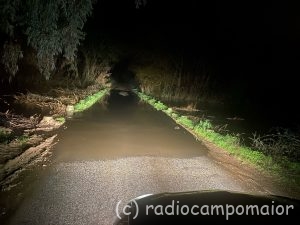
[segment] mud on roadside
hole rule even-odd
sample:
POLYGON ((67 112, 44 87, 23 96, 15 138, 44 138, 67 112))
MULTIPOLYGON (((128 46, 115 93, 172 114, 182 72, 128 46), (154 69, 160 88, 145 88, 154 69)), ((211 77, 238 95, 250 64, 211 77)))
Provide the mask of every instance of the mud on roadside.
MULTIPOLYGON (((42 161, 50 155, 49 151, 56 142, 56 134, 65 122, 65 117, 68 113, 69 106, 71 106, 88 96, 100 90, 99 85, 92 85, 85 89, 53 89, 49 92, 43 94, 31 93, 15 95, 13 97, 14 101, 7 104, 7 108, 0 109, 0 190, 5 190, 10 188, 20 172, 36 161, 42 161), (15 107, 17 104, 22 110, 16 111, 15 107)), ((5 96, 1 96, 0 100, 5 100, 5 96)))

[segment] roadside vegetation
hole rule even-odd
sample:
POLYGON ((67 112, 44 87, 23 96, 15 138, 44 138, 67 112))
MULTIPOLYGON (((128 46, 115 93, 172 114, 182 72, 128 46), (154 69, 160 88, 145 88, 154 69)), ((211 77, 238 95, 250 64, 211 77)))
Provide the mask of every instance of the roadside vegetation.
POLYGON ((61 90, 54 93, 60 94, 60 97, 49 96, 29 93, 16 96, 14 101, 26 108, 30 104, 35 111, 42 110, 43 115, 39 114, 35 114, 28 117, 14 113, 8 110, 4 113, 0 112, 0 189, 5 189, 9 187, 11 183, 17 176, 16 172, 29 165, 31 161, 45 162, 48 150, 56 143, 56 131, 65 123, 67 114, 67 109, 71 106, 75 113, 84 111, 93 105, 108 93, 108 89, 94 89, 97 85, 93 88, 89 88, 84 91, 78 92, 77 95, 73 94, 68 95, 68 90, 61 90), (69 105, 72 103, 77 103, 75 104, 69 105))
POLYGON ((85 110, 89 108, 98 101, 104 96, 108 93, 108 89, 104 89, 92 95, 88 96, 84 99, 80 100, 77 104, 75 104, 74 108, 74 112, 80 112, 85 110))
POLYGON ((58 117, 54 119, 56 120, 56 121, 61 123, 65 123, 66 120, 65 117, 58 117))
POLYGON ((76 60, 76 53, 78 46, 83 39, 85 35, 82 30, 87 18, 92 14, 94 0, 78 0, 80 1, 64 0, 45 1, 39 0, 30 0, 25 2, 18 0, 5 0, 0 2, 0 14, 1 18, 0 29, 0 35, 3 36, 3 49, 2 60, 10 82, 14 77, 19 69, 20 60, 29 53, 34 55, 30 58, 35 60, 33 63, 41 74, 48 80, 58 66, 57 58, 63 59, 66 63, 71 64, 76 60))
POLYGON ((290 134, 286 131, 268 135, 260 136, 254 135, 251 139, 251 146, 245 146, 239 134, 231 134, 227 132, 220 132, 219 127, 214 127, 212 123, 208 120, 199 119, 196 121, 191 119, 187 116, 181 115, 177 112, 163 103, 150 96, 140 92, 137 93, 140 99, 150 104, 156 109, 165 113, 198 138, 206 140, 227 151, 231 155, 254 165, 262 170, 268 171, 280 175, 284 180, 293 177, 289 182, 294 182, 298 185, 300 185, 300 159, 299 155, 300 143, 300 139, 295 135, 290 134))
POLYGON ((221 101, 221 95, 218 91, 214 77, 215 73, 212 66, 209 64, 200 60, 191 60, 183 54, 171 54, 151 51, 142 53, 135 59, 135 63, 130 66, 130 69, 135 73, 137 81, 138 81, 140 90, 144 93, 155 97, 165 102, 188 102, 193 109, 199 101, 199 99, 209 101, 221 101))

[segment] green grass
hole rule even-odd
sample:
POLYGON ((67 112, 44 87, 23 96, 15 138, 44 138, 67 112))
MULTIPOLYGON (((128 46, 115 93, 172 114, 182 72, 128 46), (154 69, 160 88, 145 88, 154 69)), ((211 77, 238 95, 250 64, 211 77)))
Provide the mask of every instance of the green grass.
POLYGON ((16 140, 18 143, 23 144, 27 143, 28 139, 29 141, 29 136, 25 134, 25 135, 20 136, 16 138, 16 140))
MULTIPOLYGON (((186 116, 182 116, 177 113, 174 113, 171 108, 169 108, 161 102, 155 99, 140 92, 137 93, 141 100, 146 101, 156 109, 165 113, 169 116, 173 118, 177 123, 184 127, 199 138, 204 139, 212 143, 228 152, 235 157, 252 164, 263 170, 275 173, 279 175, 293 174, 299 176, 300 172, 300 162, 292 162, 287 158, 283 156, 279 159, 274 157, 271 155, 265 155, 264 153, 243 145, 240 140, 240 137, 234 135, 228 134, 222 134, 218 133, 213 130, 213 126, 209 120, 201 120, 196 124, 186 116)), ((299 178, 296 183, 300 184, 299 178)))
POLYGON ((108 91, 109 90, 105 89, 94 94, 89 96, 84 99, 79 101, 78 103, 74 105, 74 112, 81 112, 89 108, 99 100, 105 95, 106 95, 108 91))
POLYGON ((15 139, 14 142, 19 143, 17 144, 21 147, 19 148, 26 149, 28 146, 29 148, 29 146, 28 142, 30 138, 27 134, 24 134, 20 136, 15 139))
POLYGON ((3 127, 0 127, 0 143, 7 143, 11 140, 12 136, 11 132, 3 127))
POLYGON ((175 121, 179 124, 184 126, 192 130, 193 130, 195 125, 194 125, 193 121, 188 118, 185 116, 179 116, 175 121))
POLYGON ((60 123, 65 123, 66 119, 63 117, 58 117, 54 119, 56 120, 56 121, 60 123))
MULTIPOLYGON (((108 89, 104 89, 92 95, 88 96, 84 99, 80 100, 77 104, 74 105, 74 112, 81 112, 89 108, 102 98, 108 93, 108 89)), ((62 124, 66 122, 66 118, 62 116, 60 117, 56 117, 55 120, 60 123, 62 123, 62 124)))
POLYGON ((171 117, 172 117, 172 114, 174 114, 172 108, 169 108, 161 110, 164 112, 171 117))
POLYGON ((154 103, 154 108, 158 110, 165 110, 169 108, 162 103, 163 102, 158 101, 154 103))

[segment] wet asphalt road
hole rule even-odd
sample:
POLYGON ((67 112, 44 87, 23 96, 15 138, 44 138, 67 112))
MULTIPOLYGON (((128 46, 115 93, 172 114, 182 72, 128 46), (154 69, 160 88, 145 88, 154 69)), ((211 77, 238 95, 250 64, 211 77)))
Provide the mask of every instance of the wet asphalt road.
POLYGON ((146 105, 138 102, 135 95, 123 96, 114 91, 108 99, 106 104, 97 104, 85 113, 76 116, 67 123, 67 129, 59 134, 60 140, 53 150, 52 163, 42 175, 36 179, 29 191, 8 224, 53 224, 57 225, 64 224, 81 225, 94 224, 112 224, 115 217, 115 207, 119 201, 126 202, 135 197, 146 194, 153 193, 204 190, 227 190, 243 192, 249 192, 245 185, 207 156, 208 149, 183 129, 177 129, 175 123, 170 118, 146 105))

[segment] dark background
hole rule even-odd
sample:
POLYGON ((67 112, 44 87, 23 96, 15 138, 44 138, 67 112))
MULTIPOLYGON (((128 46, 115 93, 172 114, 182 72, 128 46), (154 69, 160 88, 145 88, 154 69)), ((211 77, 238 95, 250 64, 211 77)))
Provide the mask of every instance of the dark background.
POLYGON ((227 104, 232 104, 238 107, 242 111, 248 111, 292 123, 299 123, 298 97, 299 63, 298 64, 300 31, 299 26, 299 14, 296 6, 284 1, 279 2, 261 1, 185 1, 168 0, 160 1, 148 0, 144 7, 136 8, 133 0, 100 0, 94 8, 93 15, 85 27, 88 36, 94 36, 106 34, 112 39, 123 43, 132 48, 139 46, 137 50, 141 51, 154 48, 185 55, 188 60, 201 59, 211 63, 216 72, 218 89, 227 94, 227 104))

